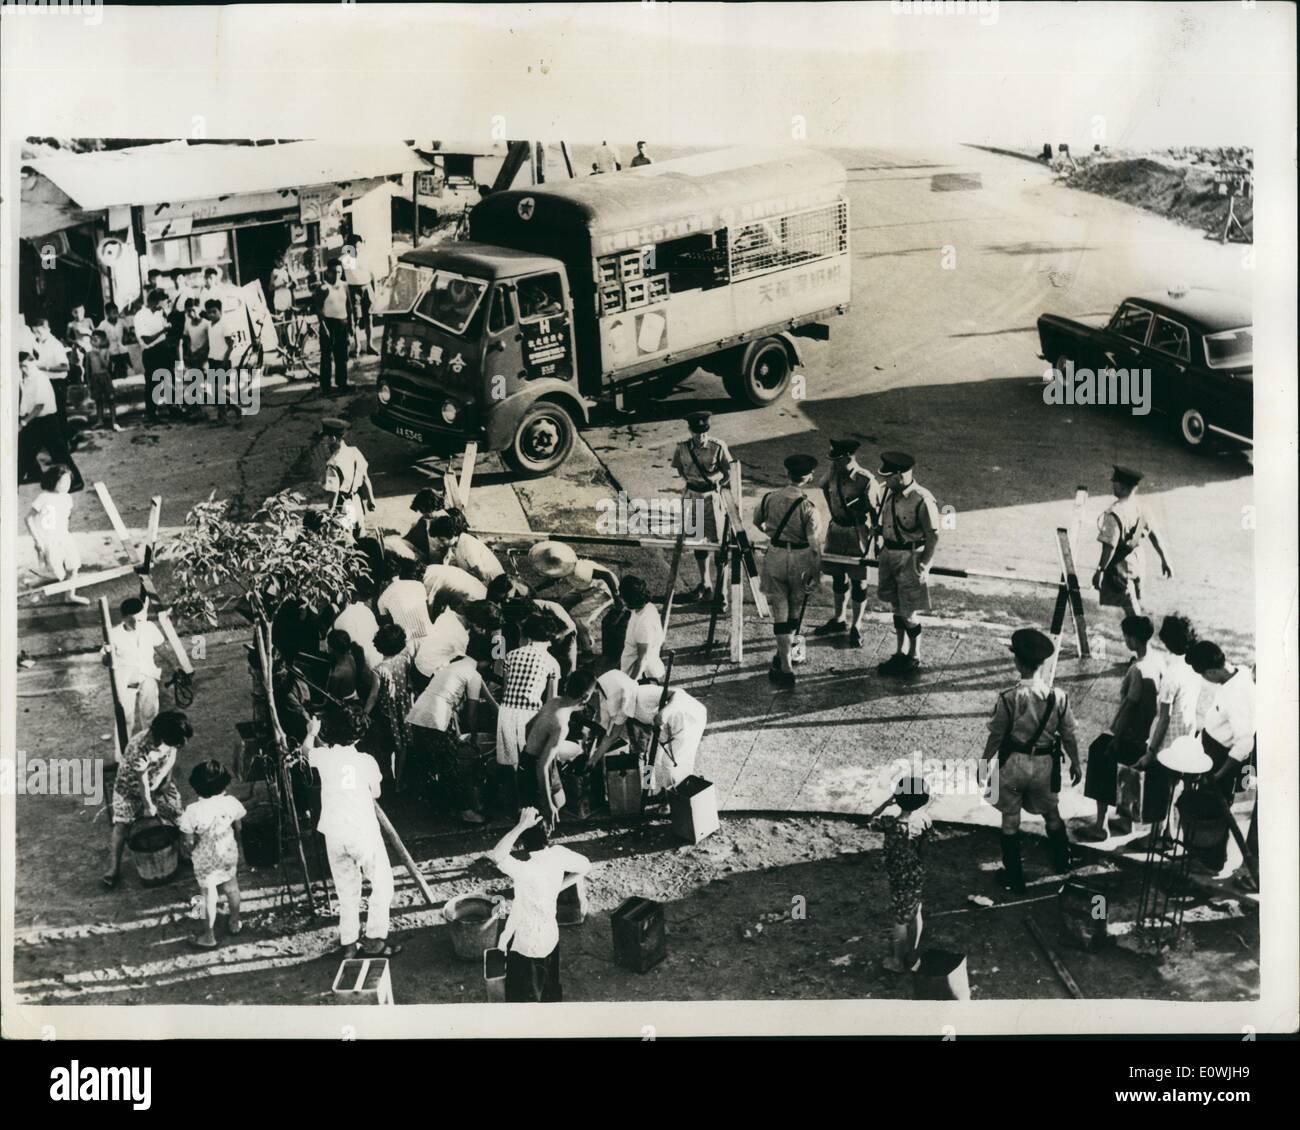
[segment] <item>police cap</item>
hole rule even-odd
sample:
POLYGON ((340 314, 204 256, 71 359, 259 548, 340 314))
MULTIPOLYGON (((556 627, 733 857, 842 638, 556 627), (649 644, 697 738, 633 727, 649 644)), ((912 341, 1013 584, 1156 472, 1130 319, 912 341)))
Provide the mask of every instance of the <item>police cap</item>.
POLYGON ((853 439, 832 439, 830 442, 830 458, 838 458, 854 454, 861 446, 860 442, 853 439))
POLYGON ((1143 472, 1121 465, 1113 465, 1112 481, 1130 485, 1130 486, 1138 484, 1144 477, 1143 472))
POLYGON ((1055 649, 1053 642, 1047 635, 1037 629, 1023 628, 1012 633, 1010 649, 1017 658, 1029 663, 1040 664, 1050 657, 1055 649))
POLYGON ((685 418, 691 431, 697 433, 709 431, 712 412, 702 410, 688 413, 685 418))
POLYGON ((321 424, 321 428, 322 434, 329 436, 336 436, 340 438, 345 435, 348 429, 348 424, 346 420, 336 417, 327 417, 322 419, 321 424))
POLYGON ((818 461, 815 456, 805 453, 796 453, 785 458, 784 465, 788 473, 793 477, 802 477, 808 475, 816 468, 818 461))
POLYGON ((915 465, 915 459, 911 454, 895 451, 882 452, 880 469, 883 474, 904 472, 912 470, 915 465))

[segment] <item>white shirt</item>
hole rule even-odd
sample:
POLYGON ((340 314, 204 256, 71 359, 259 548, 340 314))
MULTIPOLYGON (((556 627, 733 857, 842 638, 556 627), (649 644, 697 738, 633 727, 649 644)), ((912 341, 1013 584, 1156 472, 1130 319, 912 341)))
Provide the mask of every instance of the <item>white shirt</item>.
POLYGON ((116 677, 126 683, 138 682, 144 678, 158 679, 161 675, 161 669, 155 659, 154 651, 166 642, 161 630, 152 621, 137 621, 135 629, 128 629, 125 624, 118 624, 110 630, 113 672, 116 677))
POLYGON ((586 874, 591 865, 585 857, 563 846, 553 845, 531 853, 527 861, 511 856, 496 862, 498 869, 513 880, 514 889, 512 906, 499 944, 526 957, 545 958, 558 946, 557 901, 567 873, 586 874))
POLYGON ((1186 661, 1185 657, 1171 654, 1168 659, 1158 695, 1158 703, 1170 707, 1170 716, 1164 743, 1165 749, 1178 737, 1195 733, 1199 698, 1204 682, 1186 661))
POLYGON ((1216 686, 1216 695, 1206 717, 1205 731, 1212 739, 1229 748, 1229 756, 1238 763, 1249 759, 1255 740, 1255 686, 1249 670, 1240 666, 1227 681, 1216 686))
POLYGON ((481 697, 483 682, 474 659, 465 657, 442 667, 433 677, 428 685, 415 702, 405 721, 410 724, 446 732, 464 701, 476 701, 481 697))
MULTIPOLYGON (((160 311, 155 311, 145 306, 134 317, 134 328, 138 339, 143 346, 145 340, 165 331, 167 324, 166 316, 160 311)), ((158 342, 154 345, 163 344, 162 342, 158 342)))
POLYGON ((420 639, 414 657, 414 666, 424 677, 431 677, 456 657, 465 654, 469 645, 470 634, 464 623, 456 613, 449 609, 441 614, 424 637, 420 639))
POLYGON ((420 639, 428 635, 433 626, 429 618, 428 599, 423 583, 415 580, 396 579, 379 596, 377 606, 380 612, 391 617, 393 621, 404 629, 409 641, 420 639))
POLYGON ((322 316, 330 319, 347 320, 349 312, 349 294, 347 282, 341 279, 337 284, 331 284, 326 281, 322 281, 321 288, 326 292, 322 304, 322 316))
POLYGON ((67 378, 68 353, 66 347, 53 336, 49 336, 43 341, 35 341, 34 354, 38 368, 45 372, 49 380, 62 380, 67 378), (66 366, 62 371, 54 372, 52 368, 59 365, 66 366))
POLYGON ((36 517, 36 523, 42 539, 51 539, 69 534, 69 519, 73 503, 70 494, 46 491, 41 491, 31 504, 31 511, 36 517))
POLYGON ((461 533, 447 555, 447 563, 456 566, 469 573, 485 584, 504 573, 504 569, 490 549, 479 539, 468 533, 461 533))
POLYGON ((467 600, 481 600, 487 598, 487 589, 482 581, 458 566, 446 564, 433 564, 426 569, 423 576, 423 583, 427 599, 431 603, 434 597, 441 591, 447 591, 463 595, 467 600))
POLYGON ((363 648, 368 665, 374 670, 385 658, 374 645, 374 638, 379 629, 378 621, 368 605, 361 603, 351 603, 338 616, 332 625, 334 629, 346 632, 352 640, 363 648))
POLYGON ((373 757, 359 751, 353 746, 316 746, 308 754, 309 765, 321 775, 321 814, 317 827, 323 836, 358 839, 381 838, 380 828, 375 813, 374 800, 380 795, 381 777, 379 766, 373 757))
POLYGON ((360 491, 368 475, 368 463, 359 450, 341 440, 337 450, 331 454, 326 464, 324 486, 328 491, 339 490, 346 494, 354 494, 360 491))
POLYGON ((660 649, 664 641, 664 632, 658 611, 653 603, 647 603, 643 608, 631 613, 628 623, 624 646, 620 661, 620 670, 629 675, 633 673, 638 657, 638 645, 647 645, 648 649, 640 676, 661 679, 664 674, 664 665, 660 656, 660 649))
POLYGON ((108 339, 110 355, 120 355, 127 352, 123 344, 123 339, 125 327, 125 323, 120 316, 116 322, 111 322, 105 319, 100 322, 96 329, 104 333, 108 339))
POLYGON ((42 370, 29 368, 20 374, 19 395, 19 415, 28 421, 49 415, 56 411, 55 395, 49 377, 42 370))

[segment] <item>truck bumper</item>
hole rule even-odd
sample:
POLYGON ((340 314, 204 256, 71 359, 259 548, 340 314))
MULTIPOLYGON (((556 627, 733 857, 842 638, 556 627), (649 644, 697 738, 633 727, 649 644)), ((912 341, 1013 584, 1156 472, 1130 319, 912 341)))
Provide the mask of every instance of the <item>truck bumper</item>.
POLYGON ((477 440, 481 445, 486 438, 479 428, 467 429, 441 423, 435 424, 426 420, 414 421, 380 407, 369 418, 377 426, 399 437, 422 446, 454 453, 461 451, 470 440, 477 440))

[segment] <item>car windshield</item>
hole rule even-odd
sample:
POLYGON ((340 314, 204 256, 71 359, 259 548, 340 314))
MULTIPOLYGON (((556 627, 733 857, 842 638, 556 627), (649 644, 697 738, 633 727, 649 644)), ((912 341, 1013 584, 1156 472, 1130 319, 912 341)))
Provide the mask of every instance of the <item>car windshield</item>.
POLYGON ((444 329, 458 335, 463 334, 489 285, 486 281, 443 270, 435 270, 430 287, 418 303, 416 313, 444 329))
POLYGON ((1207 365, 1214 369, 1243 367, 1252 365, 1253 357, 1253 327, 1244 327, 1205 336, 1204 341, 1207 365))
POLYGON ((425 267, 419 267, 408 264, 398 264, 387 288, 386 301, 380 304, 384 312, 395 313, 408 313, 413 309, 417 301, 433 278, 432 269, 425 267))

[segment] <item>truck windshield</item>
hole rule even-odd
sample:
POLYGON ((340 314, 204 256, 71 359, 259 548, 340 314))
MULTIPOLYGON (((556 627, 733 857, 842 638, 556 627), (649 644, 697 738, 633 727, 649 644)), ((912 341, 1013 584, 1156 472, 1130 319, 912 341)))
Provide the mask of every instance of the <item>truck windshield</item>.
POLYGON ((416 313, 449 332, 462 335, 476 311, 489 284, 485 281, 443 270, 435 270, 430 287, 420 300, 416 309, 416 313))
POLYGON ((1253 352, 1253 327, 1245 327, 1205 336, 1204 340, 1207 364, 1214 369, 1243 367, 1252 364, 1253 352))
POLYGON ((386 301, 381 304, 384 311, 390 313, 409 313, 432 279, 433 271, 429 268, 399 263, 391 278, 386 297, 386 301))

